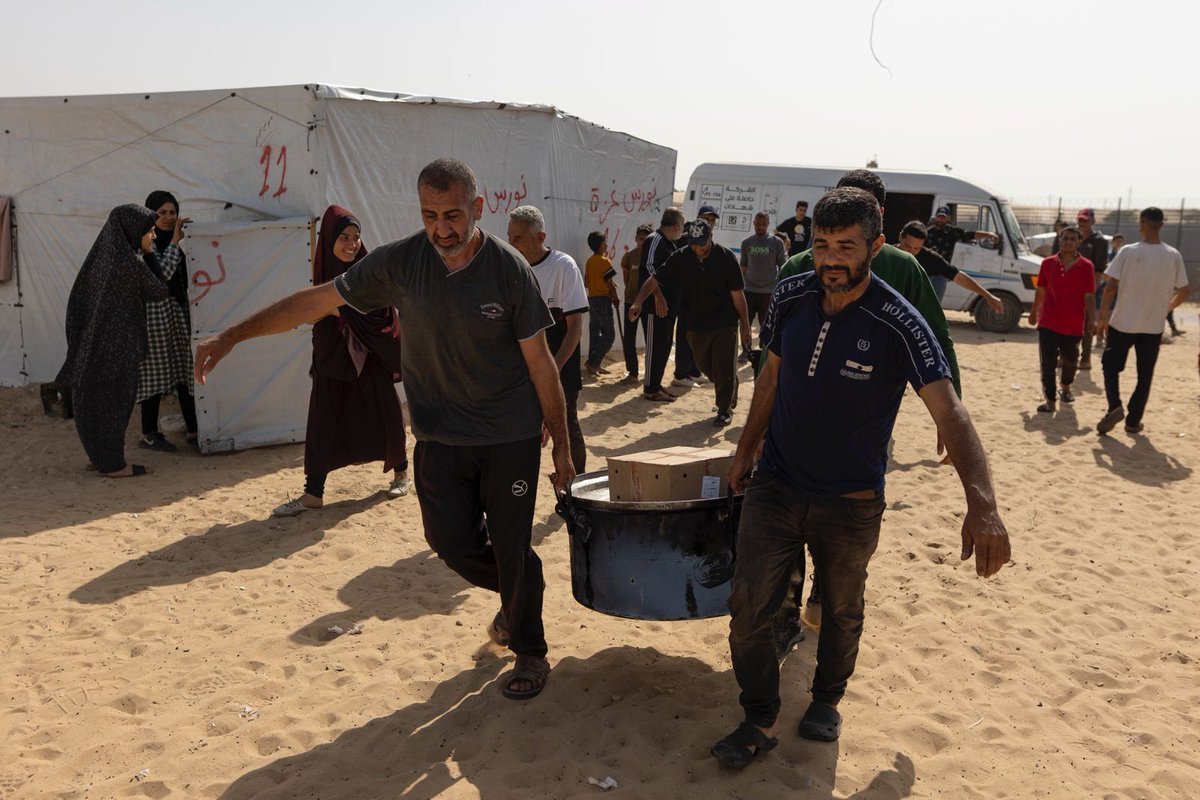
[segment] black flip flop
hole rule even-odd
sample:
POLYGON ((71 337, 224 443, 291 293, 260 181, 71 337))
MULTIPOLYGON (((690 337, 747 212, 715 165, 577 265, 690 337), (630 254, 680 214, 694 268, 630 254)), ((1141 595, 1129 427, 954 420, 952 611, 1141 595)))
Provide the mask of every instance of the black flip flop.
POLYGON ((800 723, 798 732, 801 737, 818 741, 831 742, 839 739, 842 719, 835 706, 819 701, 811 702, 800 723))
POLYGON ((741 769, 752 763, 759 754, 767 752, 777 746, 779 742, 778 737, 769 737, 757 727, 748 722, 742 722, 733 732, 712 746, 709 751, 725 767, 741 769))

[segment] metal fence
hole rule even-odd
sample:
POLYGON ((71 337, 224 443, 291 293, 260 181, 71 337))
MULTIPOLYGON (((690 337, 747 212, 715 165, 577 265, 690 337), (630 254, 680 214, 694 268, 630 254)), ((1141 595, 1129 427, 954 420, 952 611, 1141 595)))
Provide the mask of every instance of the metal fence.
POLYGON ((1187 208, 1184 199, 1177 200, 1173 203, 1140 203, 1135 207, 1126 206, 1120 198, 1107 207, 1075 198, 1045 198, 1037 204, 1014 200, 1012 207, 1026 237, 1051 232, 1057 218, 1073 224, 1079 209, 1092 207, 1096 216, 1096 229, 1107 235, 1123 234, 1128 242, 1138 241, 1138 219, 1142 207, 1156 205, 1163 210, 1165 219, 1161 235, 1162 241, 1179 249, 1187 267, 1192 300, 1200 299, 1200 208, 1187 208))

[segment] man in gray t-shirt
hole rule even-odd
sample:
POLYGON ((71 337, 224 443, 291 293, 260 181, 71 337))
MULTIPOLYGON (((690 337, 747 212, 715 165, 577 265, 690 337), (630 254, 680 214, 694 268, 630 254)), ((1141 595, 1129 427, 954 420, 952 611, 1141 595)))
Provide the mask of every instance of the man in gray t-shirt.
POLYGON ((376 249, 334 281, 297 292, 197 345, 195 375, 199 383, 242 340, 284 331, 324 316, 345 303, 362 312, 395 305, 404 332, 401 352, 414 437, 414 480, 428 544, 449 567, 473 585, 499 592, 502 606, 488 628, 489 639, 517 653, 515 670, 501 683, 504 695, 513 699, 530 699, 542 691, 550 671, 541 615, 544 584, 540 562, 530 543, 542 440, 547 432, 553 440, 554 486, 562 492, 575 476, 569 448, 563 392, 544 332, 553 323, 528 263, 514 248, 476 227, 483 205, 472 170, 462 162, 441 158, 424 167, 417 181, 424 232, 376 249))
POLYGON ((740 263, 745 283, 745 293, 751 323, 757 317, 760 327, 765 319, 780 267, 786 262, 787 254, 784 244, 778 237, 769 234, 769 215, 763 210, 756 214, 753 222, 755 234, 742 241, 740 263))

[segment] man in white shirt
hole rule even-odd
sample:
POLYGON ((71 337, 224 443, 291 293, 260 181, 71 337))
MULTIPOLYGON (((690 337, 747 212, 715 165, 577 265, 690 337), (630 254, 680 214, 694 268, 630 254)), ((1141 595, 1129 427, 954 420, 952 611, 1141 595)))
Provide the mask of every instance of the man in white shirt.
POLYGON ((1107 283, 1102 300, 1097 335, 1106 338, 1107 348, 1101 356, 1108 410, 1096 427, 1103 436, 1124 418, 1126 432, 1136 434, 1143 430, 1142 418, 1148 398, 1163 331, 1164 321, 1168 313, 1188 298, 1188 282, 1183 259, 1179 251, 1162 242, 1160 237, 1164 219, 1162 209, 1149 207, 1142 211, 1139 220, 1140 242, 1122 247, 1105 272, 1107 283), (1137 362, 1137 382, 1126 412, 1121 399, 1118 381, 1131 347, 1135 350, 1137 362))
POLYGON ((547 332, 547 342, 556 364, 566 403, 567 427, 573 464, 577 473, 582 474, 586 468, 586 449, 578 415, 578 398, 582 387, 580 343, 584 314, 589 312, 589 306, 581 272, 575 260, 569 255, 545 245, 546 238, 544 214, 535 206, 525 205, 511 211, 507 234, 508 242, 524 256, 532 268, 543 299, 551 313, 554 324, 547 332))

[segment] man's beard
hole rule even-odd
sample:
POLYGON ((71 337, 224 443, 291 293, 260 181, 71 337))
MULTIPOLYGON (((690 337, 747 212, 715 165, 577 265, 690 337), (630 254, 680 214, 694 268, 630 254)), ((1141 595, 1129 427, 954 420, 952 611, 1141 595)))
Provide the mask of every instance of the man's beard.
POLYGON ((443 258, 454 258, 463 252, 470 244, 474 237, 476 230, 476 225, 472 221, 464 237, 457 243, 451 246, 447 247, 438 244, 436 240, 432 239, 430 240, 439 254, 443 258))
POLYGON ((866 260, 856 267, 832 266, 817 267, 817 273, 823 288, 828 294, 848 294, 868 278, 870 259, 866 260), (831 283, 826 280, 826 274, 846 274, 846 281, 842 283, 831 283))

